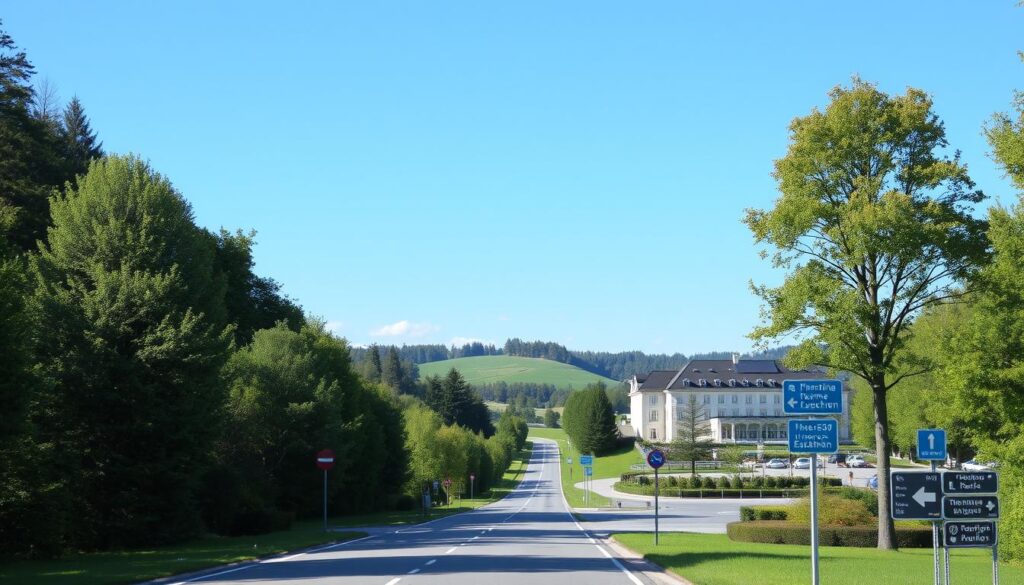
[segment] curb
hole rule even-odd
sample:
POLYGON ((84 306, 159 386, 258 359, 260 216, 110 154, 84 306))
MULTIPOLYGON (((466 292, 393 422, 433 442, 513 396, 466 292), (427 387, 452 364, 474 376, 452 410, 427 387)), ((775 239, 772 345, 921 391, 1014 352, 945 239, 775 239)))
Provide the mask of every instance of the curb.
POLYGON ((694 585, 691 581, 674 571, 660 566, 615 539, 615 535, 611 535, 601 541, 611 548, 622 558, 630 563, 635 571, 640 572, 653 581, 667 585, 694 585))

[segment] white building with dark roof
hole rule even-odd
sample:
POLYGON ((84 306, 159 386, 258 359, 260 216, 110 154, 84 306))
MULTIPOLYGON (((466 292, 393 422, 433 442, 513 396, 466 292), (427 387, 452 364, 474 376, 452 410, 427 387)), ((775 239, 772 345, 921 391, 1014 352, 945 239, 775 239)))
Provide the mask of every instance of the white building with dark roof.
MULTIPOLYGON (((783 412, 783 380, 818 379, 823 375, 819 372, 789 370, 775 360, 740 360, 736 354, 732 360, 694 360, 679 370, 657 370, 630 378, 631 422, 635 435, 653 442, 666 443, 674 439, 677 424, 691 395, 695 396, 709 423, 712 441, 719 443, 787 443, 787 417, 783 412)), ((850 395, 848 387, 843 385, 843 414, 834 416, 840 421, 840 442, 850 442, 850 395)))

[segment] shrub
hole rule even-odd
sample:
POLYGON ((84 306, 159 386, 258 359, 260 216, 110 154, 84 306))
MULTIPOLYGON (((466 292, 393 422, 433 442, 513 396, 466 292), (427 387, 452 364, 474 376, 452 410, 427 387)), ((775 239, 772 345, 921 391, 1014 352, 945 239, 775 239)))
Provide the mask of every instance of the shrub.
MULTIPOLYGON (((810 545, 810 529, 804 525, 786 521, 742 521, 728 524, 727 534, 731 540, 743 542, 810 545)), ((822 546, 841 546, 873 548, 877 546, 877 525, 862 525, 858 526, 819 526, 819 541, 822 546)), ((896 531, 897 546, 901 548, 930 548, 932 543, 930 526, 897 526, 896 531)))
POLYGON ((786 506, 741 506, 740 511, 741 521, 746 522, 764 520, 786 520, 788 515, 786 506))
POLYGON ((872 490, 865 488, 857 488, 846 486, 833 489, 829 489, 828 493, 847 500, 855 500, 863 502, 865 506, 873 515, 877 515, 878 501, 877 493, 872 490))
POLYGON ((732 483, 732 487, 735 489, 739 489, 745 487, 746 482, 741 476, 737 475, 733 476, 732 483))
POLYGON ((253 535, 289 529, 294 519, 294 513, 271 509, 262 509, 260 510, 252 510, 239 513, 234 516, 229 536, 253 535))
POLYGON ((641 475, 636 477, 637 484, 643 486, 652 485, 652 481, 651 478, 645 475, 641 475))
MULTIPOLYGON (((876 519, 862 501, 846 499, 828 494, 822 494, 818 502, 819 526, 857 526, 870 524, 876 519)), ((788 516, 788 521, 809 527, 811 514, 809 497, 805 497, 787 506, 788 516)))
POLYGON ((672 487, 678 487, 679 482, 677 477, 675 476, 670 476, 668 479, 668 485, 672 487))
POLYGON ((754 478, 750 483, 752 487, 756 488, 760 488, 764 487, 764 478, 760 476, 754 478))
POLYGON ((731 487, 729 478, 725 476, 722 476, 717 479, 716 483, 716 487, 720 489, 730 489, 731 487))
POLYGON ((417 499, 407 494, 403 494, 397 498, 395 505, 395 509, 399 511, 407 511, 414 510, 417 506, 417 499))
POLYGON ((770 476, 765 479, 764 483, 764 487, 769 488, 773 488, 777 487, 779 483, 774 476, 770 476))

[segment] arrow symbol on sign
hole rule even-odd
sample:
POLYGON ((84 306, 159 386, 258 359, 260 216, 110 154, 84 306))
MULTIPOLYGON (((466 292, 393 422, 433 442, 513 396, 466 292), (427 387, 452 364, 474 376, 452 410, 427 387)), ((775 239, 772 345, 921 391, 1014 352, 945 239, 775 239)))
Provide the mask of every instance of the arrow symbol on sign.
POLYGON ((992 512, 995 507, 995 505, 992 501, 988 501, 986 506, 989 511, 992 512))
POLYGON ((929 447, 930 451, 935 449, 935 437, 933 433, 929 433, 928 437, 929 447))
POLYGON ((933 492, 926 492, 924 487, 921 487, 912 497, 920 506, 925 507, 925 503, 932 503, 936 502, 936 494, 933 492))
POLYGON ((796 404, 797 406, 797 400, 796 402, 795 398, 791 398, 787 403, 791 408, 795 408, 796 404))

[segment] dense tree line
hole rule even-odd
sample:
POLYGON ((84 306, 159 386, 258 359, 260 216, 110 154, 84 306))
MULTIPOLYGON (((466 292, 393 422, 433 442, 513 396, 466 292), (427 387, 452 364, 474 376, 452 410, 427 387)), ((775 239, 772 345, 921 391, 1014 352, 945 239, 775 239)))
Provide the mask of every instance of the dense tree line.
POLYGON ((439 414, 445 425, 457 425, 487 436, 494 434, 494 428, 490 421, 489 411, 480 396, 474 391, 457 370, 453 368, 444 378, 430 376, 425 381, 425 403, 439 414))
POLYGON ((581 453, 592 453, 599 456, 614 448, 619 436, 611 403, 609 402, 604 384, 588 385, 585 389, 571 393, 565 405, 561 419, 561 424, 575 447, 581 453))

